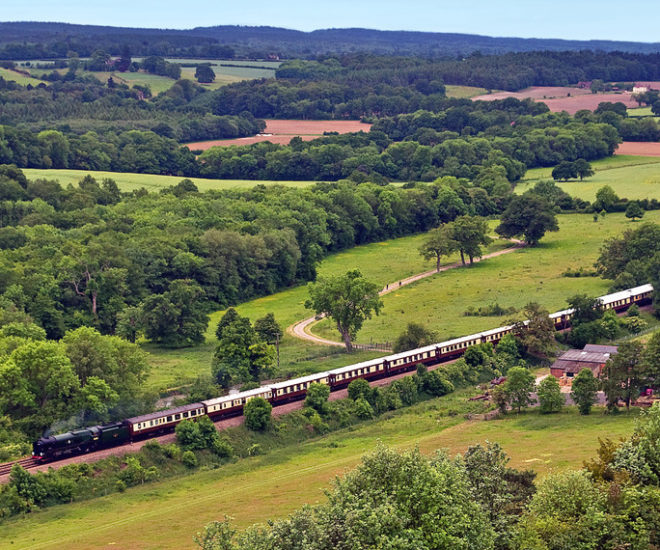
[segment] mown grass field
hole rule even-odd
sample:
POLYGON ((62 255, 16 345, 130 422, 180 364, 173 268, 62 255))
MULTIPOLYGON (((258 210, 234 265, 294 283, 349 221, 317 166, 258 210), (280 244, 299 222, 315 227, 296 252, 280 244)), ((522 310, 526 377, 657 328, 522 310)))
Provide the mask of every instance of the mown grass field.
POLYGON ((80 550, 107 547, 136 550, 193 548, 192 536, 210 521, 232 516, 239 528, 250 524, 284 516, 306 503, 314 504, 323 500, 323 492, 337 475, 341 475, 357 465, 364 454, 373 450, 378 441, 401 450, 417 446, 426 454, 445 448, 452 454, 465 451, 469 445, 497 440, 511 457, 511 467, 534 469, 541 477, 548 472, 581 467, 583 461, 595 456, 599 437, 619 438, 631 432, 636 414, 604 415, 598 408, 589 416, 581 418, 573 408, 556 415, 542 416, 533 411, 493 421, 463 420, 462 416, 449 414, 465 405, 466 392, 458 392, 451 396, 423 403, 340 432, 209 471, 202 471, 183 478, 171 479, 89 501, 56 507, 2 524, 1 548, 80 550))
MULTIPOLYGON (((22 169, 28 179, 49 179, 58 180, 62 186, 75 185, 88 174, 100 181, 105 178, 110 178, 114 180, 122 191, 127 192, 145 187, 150 191, 156 191, 179 183, 185 177, 147 174, 59 169, 22 169)), ((192 180, 201 191, 235 188, 251 188, 258 184, 269 185, 279 184, 296 187, 304 187, 312 185, 317 182, 311 181, 266 181, 244 180, 219 180, 200 178, 187 178, 192 180)))
POLYGON ((454 98, 470 98, 486 94, 488 93, 488 90, 484 88, 468 86, 452 85, 445 85, 447 97, 454 98))
MULTIPOLYGON (((560 231, 546 234, 539 245, 487 260, 466 269, 451 270, 420 281, 383 297, 384 307, 381 315, 365 322, 364 327, 358 335, 358 342, 391 341, 404 330, 408 322, 413 320, 435 330, 442 340, 478 332, 505 324, 509 317, 469 317, 463 315, 469 306, 476 308, 497 301, 501 306, 521 308, 530 301, 536 301, 552 312, 565 307, 567 298, 577 293, 596 295, 606 294, 611 283, 596 277, 568 278, 560 275, 569 268, 591 267, 598 256, 600 247, 605 239, 619 235, 627 228, 636 225, 620 213, 609 215, 595 223, 590 215, 571 214, 558 216, 560 231)), ((338 339, 329 321, 324 320, 311 328, 313 332, 328 338, 338 339)), ((647 212, 644 220, 660 222, 660 211, 647 212)))
MULTIPOLYGON (((596 175, 581 181, 577 180, 565 182, 558 182, 559 186, 570 195, 586 200, 593 201, 598 190, 605 185, 611 186, 619 196, 631 199, 655 198, 660 200, 660 157, 639 157, 627 155, 616 155, 591 163, 596 175)), ((537 168, 528 171, 523 181, 516 186, 515 193, 522 193, 534 186, 539 180, 551 180, 552 168, 537 168)))

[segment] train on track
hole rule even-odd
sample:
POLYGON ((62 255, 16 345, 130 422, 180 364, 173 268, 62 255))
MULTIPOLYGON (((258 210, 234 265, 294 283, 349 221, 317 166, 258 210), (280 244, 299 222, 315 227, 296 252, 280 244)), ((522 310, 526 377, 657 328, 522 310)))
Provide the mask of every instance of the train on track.
MULTIPOLYGON (((85 453, 116 446, 170 432, 183 420, 208 416, 214 421, 242 414, 244 405, 251 399, 258 397, 264 398, 275 407, 291 401, 303 399, 310 384, 319 383, 328 385, 332 391, 347 387, 351 381, 360 378, 371 380, 388 377, 416 369, 418 364, 432 365, 458 358, 471 346, 489 342, 496 345, 504 335, 513 331, 513 324, 408 351, 294 379, 262 386, 258 388, 131 418, 109 424, 90 427, 39 439, 33 446, 33 459, 40 461, 55 460, 65 455, 85 453)), ((648 284, 600 297, 603 308, 618 311, 626 310, 633 304, 645 304, 650 302, 653 294, 653 287, 648 284)), ((567 309, 549 315, 558 331, 569 327, 573 310, 567 309)))

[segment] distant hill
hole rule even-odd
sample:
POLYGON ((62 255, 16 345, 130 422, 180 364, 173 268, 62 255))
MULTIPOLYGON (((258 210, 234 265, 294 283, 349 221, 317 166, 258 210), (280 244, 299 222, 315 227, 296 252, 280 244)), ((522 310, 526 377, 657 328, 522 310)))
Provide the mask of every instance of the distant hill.
POLYGON ((415 55, 438 57, 467 55, 478 51, 485 54, 547 50, 554 51, 580 50, 619 51, 634 53, 660 53, 660 43, 624 42, 605 40, 586 41, 536 38, 494 37, 466 34, 399 31, 382 31, 358 28, 342 29, 327 29, 307 32, 271 27, 224 26, 202 27, 184 30, 132 28, 40 22, 0 22, 0 58, 11 59, 65 56, 66 52, 72 50, 83 56, 100 47, 118 54, 122 45, 127 44, 134 55, 187 55, 200 54, 213 55, 214 46, 230 46, 237 54, 256 57, 276 54, 285 57, 310 57, 332 53, 365 52, 380 54, 415 55))

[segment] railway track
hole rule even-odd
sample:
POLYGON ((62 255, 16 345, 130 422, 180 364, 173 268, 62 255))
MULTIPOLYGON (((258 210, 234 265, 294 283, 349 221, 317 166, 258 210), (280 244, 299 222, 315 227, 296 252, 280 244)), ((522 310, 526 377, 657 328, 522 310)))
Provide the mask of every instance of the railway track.
POLYGON ((35 459, 31 458, 25 458, 20 460, 8 463, 0 464, 0 476, 6 475, 10 473, 12 468, 15 464, 19 464, 26 470, 36 467, 39 463, 35 459))

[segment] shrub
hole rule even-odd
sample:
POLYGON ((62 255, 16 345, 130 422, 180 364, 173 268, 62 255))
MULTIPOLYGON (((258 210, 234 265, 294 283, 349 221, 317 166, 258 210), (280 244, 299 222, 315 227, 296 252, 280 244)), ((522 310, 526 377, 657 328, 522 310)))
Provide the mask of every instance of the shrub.
POLYGON ((433 396, 437 397, 445 395, 454 391, 454 387, 453 384, 444 378, 441 373, 436 370, 429 373, 423 378, 423 387, 424 391, 433 396))
POLYGON ((197 467, 198 463, 197 457, 193 451, 188 450, 183 453, 182 457, 182 461, 183 465, 190 469, 197 467))
POLYGON ((244 407, 244 412, 245 424, 248 429, 254 431, 264 431, 270 426, 271 422, 272 405, 266 400, 260 397, 256 397, 249 400, 244 407))
POLYGON ((319 414, 323 415, 328 412, 328 400, 330 393, 330 389, 327 385, 319 383, 311 383, 308 388, 305 402, 305 406, 316 410, 319 414))
POLYGON ((541 381, 538 386, 537 393, 540 405, 540 413, 545 414, 559 412, 565 403, 565 399, 561 392, 561 389, 558 382, 554 376, 550 375, 541 381))
POLYGON ((370 394, 371 388, 367 380, 361 379, 356 379, 351 382, 348 386, 348 394, 349 398, 355 401, 360 397, 365 398, 370 394))
POLYGON ((369 419, 374 417, 374 409, 367 400, 363 397, 359 397, 354 404, 354 410, 355 414, 358 418, 365 419, 369 419))

